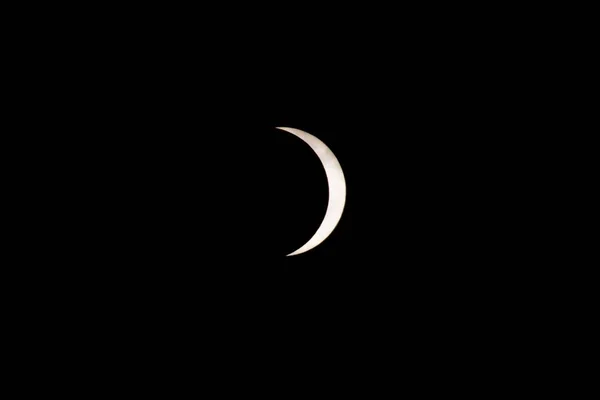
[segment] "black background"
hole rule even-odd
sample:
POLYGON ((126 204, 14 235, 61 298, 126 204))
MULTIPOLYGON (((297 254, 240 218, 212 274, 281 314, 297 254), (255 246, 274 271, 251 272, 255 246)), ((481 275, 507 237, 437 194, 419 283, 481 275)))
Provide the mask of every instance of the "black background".
POLYGON ((419 52, 393 53, 393 57, 369 58, 355 63, 356 52, 331 57, 327 52, 291 52, 285 57, 249 52, 248 59, 216 58, 212 55, 150 63, 142 54, 119 60, 127 67, 110 70, 94 67, 75 71, 82 85, 63 97, 71 118, 64 144, 77 163, 68 163, 71 189, 76 195, 69 200, 77 215, 74 234, 78 243, 70 257, 111 270, 104 279, 126 282, 124 291, 137 287, 137 280, 148 281, 138 290, 159 287, 193 293, 199 281, 214 289, 234 286, 239 290, 300 290, 308 285, 321 293, 396 293, 395 284, 404 287, 404 292, 441 300, 457 291, 486 290, 490 287, 471 284, 480 273, 491 279, 494 269, 481 270, 482 263, 490 266, 500 262, 503 238, 497 225, 504 212, 501 202, 501 141, 506 139, 502 118, 502 99, 491 102, 479 92, 497 90, 487 77, 442 63, 445 58, 418 56, 419 52), (274 129, 280 125, 302 129, 320 138, 334 151, 343 166, 348 186, 347 206, 339 226, 325 243, 305 255, 287 258, 286 254, 303 245, 318 228, 327 204, 327 187, 322 168, 310 148, 291 134, 274 129))
MULTIPOLYGON (((520 190, 535 182, 535 176, 518 176, 519 157, 531 153, 520 116, 532 112, 528 89, 515 76, 523 73, 523 66, 503 56, 497 30, 481 34, 491 17, 486 13, 464 25, 438 8, 419 12, 379 13, 375 17, 358 8, 347 14, 295 10, 278 18, 247 19, 241 10, 226 15, 226 24, 209 24, 211 13, 176 13, 176 18, 147 19, 138 13, 115 13, 114 24, 101 23, 84 35, 82 26, 65 28, 64 36, 36 35, 35 59, 23 67, 32 89, 23 93, 41 112, 24 120, 44 129, 30 144, 44 154, 42 165, 33 172, 39 181, 31 208, 39 214, 33 235, 44 244, 34 252, 53 268, 38 268, 30 275, 50 292, 48 298, 64 298, 63 312, 79 325, 116 331, 142 352, 148 331, 178 338, 159 341, 173 345, 205 334, 226 342, 234 352, 260 349, 260 343, 320 356, 313 351, 327 347, 337 362, 389 351, 396 344, 426 364, 423 352, 452 353, 460 343, 484 340, 487 332, 502 330, 495 322, 537 276, 518 251, 530 245, 531 220, 519 217, 530 207, 520 190), (326 211, 327 187, 322 168, 310 148, 292 135, 275 129, 278 125, 302 129, 318 137, 332 149, 344 169, 348 191, 346 208, 339 226, 322 245, 298 257, 284 257, 310 239, 326 211), (302 27, 303 15, 311 16, 310 34, 302 27), (359 342, 361 355, 346 351, 359 342)), ((92 26, 92 16, 75 20, 79 25, 92 26)))
MULTIPOLYGON (((100 243, 90 242, 98 257, 126 262, 206 265, 196 270, 219 275, 221 270, 243 275, 276 276, 282 270, 314 280, 365 275, 371 278, 418 270, 423 263, 445 275, 449 269, 440 265, 475 261, 479 250, 488 245, 480 231, 504 211, 488 203, 503 196, 493 188, 500 180, 502 148, 512 141, 508 115, 517 113, 510 96, 510 77, 485 50, 493 45, 493 38, 443 34, 449 25, 441 25, 435 30, 423 30, 415 23, 398 29, 397 36, 372 34, 362 39, 359 28, 347 30, 347 36, 338 37, 323 25, 317 34, 307 36, 285 24, 269 23, 249 38, 236 31, 213 40, 203 26, 185 24, 168 35, 159 29, 148 29, 145 35, 87 35, 56 46, 40 57, 46 64, 43 97, 36 100, 53 106, 47 120, 62 132, 48 141, 58 142, 69 155, 64 164, 76 177, 74 207, 82 207, 81 229, 99 224, 100 243), (321 220, 328 199, 322 170, 309 148, 291 135, 274 129, 279 125, 302 129, 320 138, 338 155, 348 182, 348 204, 341 223, 330 239, 310 253, 294 258, 282 257, 309 239, 321 220), (395 264, 412 265, 397 270, 395 264)), ((393 29, 395 25, 384 24, 379 29, 393 29)))

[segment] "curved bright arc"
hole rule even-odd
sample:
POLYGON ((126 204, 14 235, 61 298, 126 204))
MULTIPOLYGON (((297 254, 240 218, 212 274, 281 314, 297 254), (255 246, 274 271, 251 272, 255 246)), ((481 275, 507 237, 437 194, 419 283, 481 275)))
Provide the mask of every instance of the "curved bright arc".
POLYGON ((336 227, 342 216, 345 207, 346 195, 346 183, 342 168, 337 158, 327 145, 313 135, 295 128, 279 127, 277 129, 283 130, 293 134, 308 144, 317 155, 324 166, 328 182, 329 190, 329 197, 327 209, 325 217, 317 231, 309 241, 301 247, 286 256, 292 256, 304 253, 316 247, 329 237, 336 227))

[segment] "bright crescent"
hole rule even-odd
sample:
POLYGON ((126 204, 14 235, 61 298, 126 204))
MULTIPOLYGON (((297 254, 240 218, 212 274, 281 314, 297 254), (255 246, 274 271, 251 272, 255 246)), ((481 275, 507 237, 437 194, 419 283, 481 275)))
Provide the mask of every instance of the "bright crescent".
POLYGON ((346 198, 346 183, 342 168, 338 160, 332 151, 320 140, 314 136, 306 132, 297 129, 284 127, 276 128, 293 134, 307 143, 318 156, 324 167, 328 181, 329 193, 329 198, 328 205, 325 217, 317 231, 309 241, 301 247, 286 256, 292 256, 304 253, 316 247, 329 237, 336 227, 340 220, 344 210, 346 198))

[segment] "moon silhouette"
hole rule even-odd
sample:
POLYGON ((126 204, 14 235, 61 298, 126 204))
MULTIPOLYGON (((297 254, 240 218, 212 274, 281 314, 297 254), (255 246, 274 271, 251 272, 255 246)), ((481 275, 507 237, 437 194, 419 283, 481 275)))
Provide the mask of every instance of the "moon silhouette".
POLYGON ((291 133, 299 138, 309 145, 316 154, 322 163, 327 177, 329 190, 329 199, 326 214, 320 226, 312 238, 301 247, 286 256, 295 256, 306 252, 316 247, 329 237, 336 227, 340 220, 344 210, 346 198, 346 184, 344 174, 341 166, 338 160, 332 151, 320 140, 314 136, 308 133, 298 129, 283 127, 276 128, 291 133))

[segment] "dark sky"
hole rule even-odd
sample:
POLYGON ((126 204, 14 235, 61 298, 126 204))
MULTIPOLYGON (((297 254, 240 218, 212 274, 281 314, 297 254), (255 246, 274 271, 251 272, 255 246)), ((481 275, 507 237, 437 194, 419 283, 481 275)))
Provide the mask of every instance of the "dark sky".
POLYGON ((400 285, 406 293, 426 293, 425 297, 440 299, 468 286, 479 273, 488 284, 507 256, 501 249, 514 243, 496 227, 511 219, 505 204, 516 201, 499 188, 506 184, 499 175, 512 165, 502 150, 518 142, 518 133, 505 116, 517 112, 508 74, 489 53, 494 37, 479 37, 463 30, 431 22, 407 24, 408 16, 367 26, 354 19, 344 19, 340 30, 320 26, 323 35, 308 35, 286 23, 271 22, 250 34, 227 35, 196 24, 182 24, 168 36, 157 28, 141 35, 87 36, 78 47, 53 48, 44 61, 72 83, 66 87, 60 79, 47 80, 44 100, 58 106, 63 114, 49 113, 48 121, 71 133, 62 143, 81 168, 65 163, 65 169, 76 176, 76 194, 65 203, 79 215, 69 235, 78 244, 71 258, 97 264, 105 279, 134 283, 141 279, 156 287, 194 292, 194 285, 251 287, 275 285, 280 288, 321 286, 347 293, 395 293, 393 285, 400 285), (320 225, 327 202, 327 184, 320 163, 309 147, 290 134, 276 130, 277 125, 298 128, 317 136, 333 150, 345 171, 348 192, 346 208, 340 223, 327 241, 304 256, 284 257, 307 241, 320 225), (76 61, 65 66, 55 62, 72 53, 76 61))
MULTIPOLYGON (((526 57, 542 41, 546 31, 536 31, 530 42, 505 43, 519 9, 504 18, 497 7, 486 11, 470 6, 422 4, 385 9, 363 2, 331 6, 285 2, 285 11, 254 3, 218 3, 226 10, 208 10, 195 3, 190 10, 147 3, 126 9, 58 10, 67 23, 50 17, 37 6, 25 13, 28 22, 35 11, 45 23, 37 32, 26 24, 10 31, 10 38, 31 35, 31 45, 18 46, 24 55, 7 62, 21 64, 25 78, 7 76, 20 90, 12 104, 27 104, 17 127, 26 154, 9 168, 31 170, 31 178, 23 179, 25 212, 15 212, 27 239, 16 260, 25 288, 9 299, 11 304, 31 302, 33 312, 18 312, 24 320, 35 322, 29 343, 60 350, 55 360, 65 360, 63 348, 72 346, 79 360, 90 360, 105 371, 122 367, 130 378, 133 359, 151 369, 182 367, 196 380, 207 381, 201 368, 226 377, 222 388, 245 387, 227 371, 259 372, 268 385, 281 379, 258 366, 263 362, 282 375, 300 379, 286 389, 303 388, 315 376, 351 390, 370 373, 377 378, 364 386, 370 395, 387 376, 402 391, 407 381, 425 382, 417 388, 451 388, 429 374, 431 368, 473 382, 478 377, 456 366, 464 362, 481 374, 495 375, 482 365, 508 359, 508 368, 496 375, 504 378, 543 335, 528 334, 525 327, 544 307, 555 313, 533 289, 559 287, 543 283, 549 269, 538 254, 554 254, 533 229, 553 225, 554 210, 541 209, 546 200, 530 196, 546 169, 531 156, 542 152, 547 132, 540 132, 533 96, 538 69, 526 66, 526 57), (327 203, 327 185, 321 164, 310 148, 291 134, 274 129, 280 125, 310 132, 329 146, 342 164, 347 184, 347 203, 340 223, 327 240, 311 252, 292 258, 284 256, 308 241, 321 223, 327 203), (511 340, 528 349, 517 355, 511 340), (69 346, 49 338, 53 333, 69 346)), ((552 76, 538 85, 551 90, 552 76)))
MULTIPOLYGON (((496 127, 490 124, 485 138, 480 130, 483 119, 492 113, 486 105, 479 103, 477 89, 460 84, 460 78, 446 79, 436 72, 437 59, 424 61, 400 57, 392 64, 374 57, 367 66, 351 63, 351 57, 317 58, 302 54, 263 60, 261 65, 240 65, 230 59, 197 70, 201 57, 192 65, 168 66, 158 80, 154 72, 131 68, 92 84, 87 90, 99 90, 93 106, 84 103, 76 119, 89 130, 88 152, 80 156, 100 160, 93 168, 107 190, 93 189, 109 206, 98 211, 130 250, 132 258, 141 257, 151 262, 218 263, 242 272, 279 265, 298 273, 334 276, 377 271, 377 265, 419 263, 445 264, 451 262, 440 253, 453 254, 466 251, 466 242, 458 240, 466 225, 461 215, 467 208, 471 216, 484 192, 474 188, 486 180, 476 163, 487 156, 496 127), (291 259, 283 257, 306 242, 318 228, 327 204, 327 185, 320 163, 309 147, 290 134, 276 130, 277 125, 298 128, 317 136, 333 150, 345 170, 348 188, 347 207, 338 228, 326 242, 308 254, 291 259)), ((374 275, 389 273, 384 268, 374 275)))

